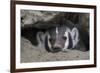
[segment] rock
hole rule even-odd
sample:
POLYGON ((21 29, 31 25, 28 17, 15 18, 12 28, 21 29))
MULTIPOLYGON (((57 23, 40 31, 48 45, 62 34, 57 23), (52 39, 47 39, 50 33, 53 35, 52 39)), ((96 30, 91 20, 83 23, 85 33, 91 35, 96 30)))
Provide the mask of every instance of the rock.
MULTIPOLYGON (((21 27, 25 27, 25 26, 34 26, 34 27, 37 27, 38 24, 37 25, 34 24, 39 23, 39 22, 47 22, 47 21, 50 21, 53 18, 60 13, 59 12, 51 12, 49 11, 49 12, 48 11, 37 11, 35 10, 33 11, 33 10, 21 10, 21 27)), ((39 27, 39 26, 38 26, 39 27)))

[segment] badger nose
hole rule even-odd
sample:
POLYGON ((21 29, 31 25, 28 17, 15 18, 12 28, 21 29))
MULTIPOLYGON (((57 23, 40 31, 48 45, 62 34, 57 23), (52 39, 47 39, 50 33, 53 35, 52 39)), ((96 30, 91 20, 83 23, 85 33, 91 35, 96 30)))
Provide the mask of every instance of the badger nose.
POLYGON ((62 48, 60 44, 56 44, 52 47, 55 49, 61 49, 62 48))
POLYGON ((56 50, 57 49, 62 49, 59 47, 55 47, 54 49, 56 50))

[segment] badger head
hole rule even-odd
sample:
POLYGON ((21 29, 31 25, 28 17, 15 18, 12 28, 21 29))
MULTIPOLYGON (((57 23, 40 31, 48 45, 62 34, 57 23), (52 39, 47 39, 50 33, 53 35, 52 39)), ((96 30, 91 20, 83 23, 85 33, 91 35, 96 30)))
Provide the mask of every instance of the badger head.
POLYGON ((63 51, 67 51, 71 48, 74 48, 77 44, 79 40, 78 29, 74 27, 74 28, 71 29, 66 26, 58 26, 56 27, 51 28, 47 31, 46 35, 45 44, 45 46, 48 51, 55 52, 63 51))

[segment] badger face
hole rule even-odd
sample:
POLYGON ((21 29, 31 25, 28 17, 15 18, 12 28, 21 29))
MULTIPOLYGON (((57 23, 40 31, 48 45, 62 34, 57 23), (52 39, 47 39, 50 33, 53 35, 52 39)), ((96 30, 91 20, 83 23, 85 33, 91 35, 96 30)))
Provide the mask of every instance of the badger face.
POLYGON ((75 47, 77 44, 79 39, 78 38, 78 30, 75 28, 71 29, 65 26, 61 26, 59 27, 55 27, 48 30, 45 42, 46 46, 46 49, 47 47, 49 51, 54 52, 65 51, 70 49, 71 48, 75 47))
MULTIPOLYGON (((49 31, 48 41, 48 45, 51 51, 56 52, 63 50, 61 49, 64 48, 66 40, 67 42, 68 40, 68 36, 63 34, 65 34, 64 31, 65 33, 65 28, 61 28, 57 27, 55 28, 54 28, 50 30, 49 31)), ((67 33, 66 32, 66 34, 67 34, 67 33)), ((68 44, 69 44, 69 43, 68 42, 68 44)))

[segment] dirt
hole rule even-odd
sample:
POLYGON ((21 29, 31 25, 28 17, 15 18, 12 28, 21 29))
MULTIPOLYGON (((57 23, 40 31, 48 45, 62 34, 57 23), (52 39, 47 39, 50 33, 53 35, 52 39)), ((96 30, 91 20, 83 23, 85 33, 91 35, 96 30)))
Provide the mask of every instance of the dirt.
POLYGON ((42 62, 57 61, 62 61, 77 60, 88 60, 89 58, 89 51, 85 51, 85 52, 78 50, 71 50, 67 52, 57 52, 59 53, 46 52, 48 51, 44 48, 40 47, 36 48, 32 45, 30 41, 22 37, 21 40, 21 63, 25 63, 38 62, 42 62))

